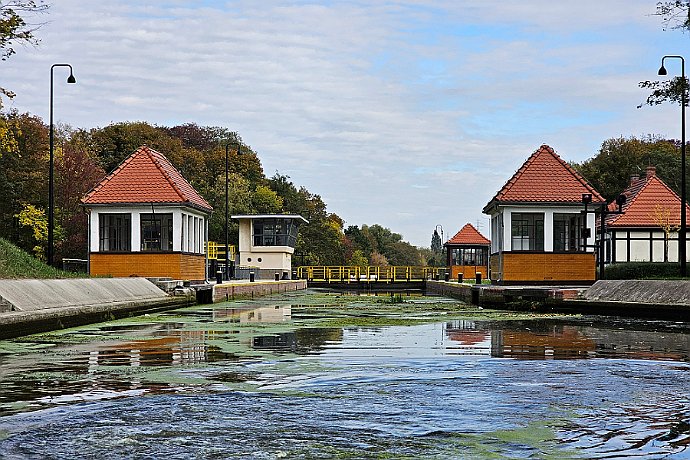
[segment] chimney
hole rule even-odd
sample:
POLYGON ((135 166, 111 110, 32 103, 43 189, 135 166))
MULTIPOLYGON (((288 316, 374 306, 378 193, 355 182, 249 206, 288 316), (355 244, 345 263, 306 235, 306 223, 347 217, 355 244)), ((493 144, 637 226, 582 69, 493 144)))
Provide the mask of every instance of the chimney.
POLYGON ((638 180, 639 182, 639 174, 632 174, 630 177, 630 186, 633 186, 638 180))
POLYGON ((655 176, 656 170, 655 166, 647 166, 645 174, 646 179, 649 179, 655 176))

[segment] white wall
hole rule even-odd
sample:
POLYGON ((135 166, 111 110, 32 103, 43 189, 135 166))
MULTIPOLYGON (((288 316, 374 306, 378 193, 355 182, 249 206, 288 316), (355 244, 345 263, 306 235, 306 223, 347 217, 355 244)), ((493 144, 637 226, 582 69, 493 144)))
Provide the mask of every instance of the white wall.
MULTIPOLYGON (((164 214, 173 214, 173 252, 191 252, 199 254, 205 254, 206 233, 205 229, 206 221, 205 215, 194 209, 184 207, 154 206, 154 212, 164 214)), ((99 214, 131 214, 131 252, 141 252, 140 214, 151 214, 152 210, 150 205, 144 206, 102 206, 89 208, 89 220, 90 252, 99 252, 99 214)))
POLYGON ((253 234, 252 219, 239 219, 239 256, 238 265, 243 266, 252 266, 267 270, 274 270, 282 274, 285 270, 289 275, 291 271, 291 257, 294 252, 294 248, 287 246, 253 246, 253 234))
MULTIPOLYGON (((511 233, 512 213, 540 213, 544 214, 544 252, 553 252, 554 234, 553 218, 554 213, 565 214, 579 214, 584 210, 583 206, 543 207, 535 206, 499 206, 497 211, 503 214, 503 250, 507 252, 512 250, 512 237, 511 233)), ((595 216, 592 212, 587 215, 587 226, 591 229, 592 235, 587 241, 587 246, 594 245, 596 232, 595 225, 595 216)), ((586 252, 592 252, 593 248, 587 247, 586 252)))

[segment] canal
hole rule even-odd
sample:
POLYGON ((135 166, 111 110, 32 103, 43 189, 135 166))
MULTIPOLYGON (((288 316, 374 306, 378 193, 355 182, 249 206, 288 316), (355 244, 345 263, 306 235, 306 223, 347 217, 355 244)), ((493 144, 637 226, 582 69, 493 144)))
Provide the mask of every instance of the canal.
POLYGON ((641 320, 573 315, 550 315, 488 310, 440 297, 408 296, 362 296, 310 290, 253 300, 204 305, 0 342, 0 458, 170 458, 646 458, 690 458, 690 323, 641 320))

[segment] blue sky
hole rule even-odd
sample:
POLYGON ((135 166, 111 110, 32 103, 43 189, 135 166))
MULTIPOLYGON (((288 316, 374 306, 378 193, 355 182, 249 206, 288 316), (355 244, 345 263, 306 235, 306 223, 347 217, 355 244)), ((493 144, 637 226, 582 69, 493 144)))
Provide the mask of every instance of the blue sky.
MULTIPOLYGON (((56 72, 55 119, 75 127, 89 128, 122 121, 145 121, 166 126, 191 122, 234 129, 259 155, 268 176, 278 171, 323 197, 329 209, 344 218, 347 225, 382 224, 416 245, 428 246, 435 226, 441 224, 447 239, 469 221, 487 233, 487 220, 480 210, 540 144, 549 143, 566 161, 582 161, 595 155, 602 142, 611 137, 654 134, 680 138, 680 112, 677 106, 635 108, 647 97, 637 82, 654 78, 663 54, 685 54, 690 37, 679 31, 664 31, 653 0, 620 0, 565 2, 538 0, 506 2, 480 0, 314 1, 221 1, 59 0, 39 22, 48 21, 38 32, 40 47, 19 49, 17 55, 0 64, 0 84, 18 93, 8 107, 48 118, 49 68, 54 62, 72 63, 79 84, 65 86, 56 72)), ((678 61, 667 64, 671 76, 681 71, 678 61)))

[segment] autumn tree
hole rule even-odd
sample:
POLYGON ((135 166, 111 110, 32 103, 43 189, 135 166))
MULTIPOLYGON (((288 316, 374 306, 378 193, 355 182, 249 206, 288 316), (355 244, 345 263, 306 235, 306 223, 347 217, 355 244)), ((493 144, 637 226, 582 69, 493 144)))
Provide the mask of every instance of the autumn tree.
MULTIPOLYGON (((45 11, 50 7, 41 0, 0 0, 0 60, 5 61, 16 53, 15 48, 16 45, 31 45, 36 46, 39 41, 35 34, 40 25, 28 23, 26 18, 45 11)), ((10 90, 0 86, 0 109, 3 109, 2 96, 12 99, 16 95, 10 90)))
POLYGON ((22 226, 20 226, 16 216, 28 205, 32 205, 38 209, 47 210, 48 183, 47 179, 48 163, 48 129, 40 118, 27 114, 21 114, 14 111, 6 114, 0 114, 0 121, 9 128, 5 136, 11 140, 13 146, 0 157, 0 234, 23 249, 32 252, 35 242, 28 240, 22 226))
POLYGON ((88 224, 87 215, 81 207, 81 198, 105 176, 105 172, 85 150, 68 146, 60 150, 56 156, 55 165, 55 193, 56 221, 63 230, 62 238, 57 238, 56 250, 57 258, 86 258, 88 254, 87 241, 88 224))

